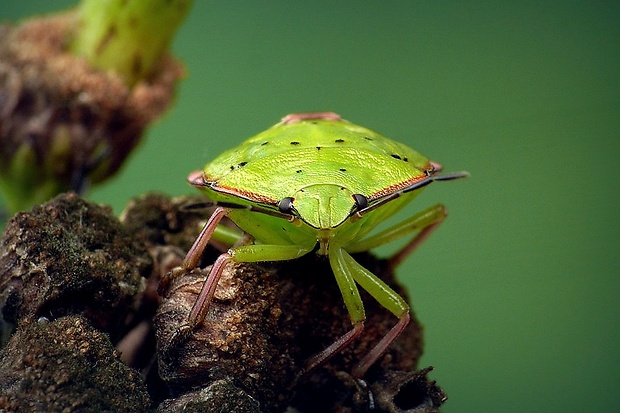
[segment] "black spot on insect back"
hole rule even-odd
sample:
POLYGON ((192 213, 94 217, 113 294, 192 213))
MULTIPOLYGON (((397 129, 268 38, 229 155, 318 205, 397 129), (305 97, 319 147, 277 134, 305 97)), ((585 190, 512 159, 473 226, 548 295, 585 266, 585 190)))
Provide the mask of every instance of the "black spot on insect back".
POLYGON ((396 159, 401 160, 402 158, 397 154, 393 154, 390 156, 396 159))
POLYGON ((238 169, 244 167, 249 162, 245 161, 235 165, 231 165, 230 168, 232 170, 238 169))
POLYGON ((346 172, 346 169, 344 168, 340 168, 339 171, 344 172, 346 172))
POLYGON ((262 143, 261 146, 264 146, 268 144, 270 142, 266 141, 262 143))
POLYGON ((296 173, 302 173, 302 170, 296 170, 296 173))
POLYGON ((289 143, 292 145, 299 145, 300 143, 301 142, 293 141, 289 143))
POLYGON ((345 142, 344 139, 337 139, 333 142, 338 143, 343 143, 345 142))
POLYGON ((321 146, 317 146, 316 148, 317 150, 321 150, 322 147, 321 146))

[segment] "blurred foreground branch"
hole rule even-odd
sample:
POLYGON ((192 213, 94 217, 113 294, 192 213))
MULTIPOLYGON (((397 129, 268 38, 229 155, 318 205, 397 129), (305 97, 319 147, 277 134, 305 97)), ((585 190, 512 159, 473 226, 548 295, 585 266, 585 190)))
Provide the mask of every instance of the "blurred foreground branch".
POLYGON ((163 114, 172 101, 177 83, 183 74, 182 67, 164 52, 178 25, 187 11, 187 6, 181 15, 175 13, 176 25, 163 28, 157 24, 168 14, 159 9, 142 13, 129 7, 136 3, 153 5, 163 2, 105 1, 84 1, 79 13, 75 11, 28 20, 17 26, 0 25, 0 186, 11 214, 47 200, 59 193, 71 190, 82 193, 90 184, 98 183, 114 175, 140 140, 146 127, 163 114), (113 60, 114 56, 125 59, 129 54, 134 64, 127 74, 125 64, 113 60), (100 30, 107 30, 105 39, 96 37, 100 30), (143 41, 152 35, 153 42, 143 41), (105 14, 101 7, 110 7, 105 14), (72 53, 72 48, 78 51, 78 56, 72 53), (154 44, 157 52, 151 50, 154 44))

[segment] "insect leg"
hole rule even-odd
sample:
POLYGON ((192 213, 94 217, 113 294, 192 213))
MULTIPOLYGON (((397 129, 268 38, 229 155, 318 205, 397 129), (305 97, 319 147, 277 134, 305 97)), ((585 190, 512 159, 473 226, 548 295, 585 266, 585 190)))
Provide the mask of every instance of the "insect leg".
POLYGON ((190 272, 197 267, 201 257, 212 235, 222 218, 228 214, 229 208, 217 207, 203 228, 192 246, 188 252, 181 266, 177 267, 161 278, 158 290, 161 295, 167 290, 170 283, 173 279, 179 276, 190 272))
MULTIPOLYGON (((203 320, 216 287, 222 273, 223 269, 230 259, 230 255, 227 253, 220 255, 214 264, 188 317, 187 322, 180 326, 172 335, 168 341, 163 353, 167 354, 189 335, 196 325, 200 324, 203 320)), ((175 268, 160 280, 159 291, 161 293, 167 290, 168 286, 172 279, 192 271, 197 267, 200 259, 215 229, 220 221, 230 210, 226 208, 218 207, 211 216, 187 254, 181 266, 175 268)))
POLYGON ((164 354, 175 348, 180 342, 187 338, 192 331, 203 321, 207 313, 211 301, 215 292, 217 285, 225 267, 230 262, 231 258, 230 254, 226 253, 220 255, 213 265, 206 279, 196 300, 193 305, 186 322, 179 327, 172 335, 168 341, 164 350, 164 354))
POLYGON ((284 245, 260 244, 254 244, 250 245, 244 245, 229 249, 229 253, 235 262, 251 262, 274 261, 283 261, 296 259, 306 254, 312 250, 314 246, 284 245))
POLYGON ((182 267, 185 272, 189 272, 197 267, 201 257, 212 235, 222 218, 228 214, 229 208, 217 207, 203 228, 201 232, 188 252, 183 262, 182 267))
POLYGON ((388 286, 387 284, 361 265, 344 250, 342 256, 343 264, 348 267, 351 274, 355 281, 384 307, 399 318, 398 322, 390 330, 369 352, 352 370, 352 375, 357 378, 362 378, 368 369, 387 349, 390 345, 402 332, 410 321, 409 306, 405 300, 388 286))
MULTIPOLYGON (((243 245, 238 247, 232 248, 226 253, 220 255, 213 265, 189 314, 186 322, 177 329, 168 341, 164 354, 174 348, 190 334, 196 327, 202 323, 206 315, 218 284, 225 267, 231 262, 246 262, 292 260, 312 251, 313 247, 305 247, 294 245, 280 245, 258 244, 256 245, 243 245)), ((201 242, 198 239, 190 251, 194 250, 198 251, 199 247, 195 246, 201 242)), ((208 222, 205 228, 209 226, 208 222)))
POLYGON ((341 248, 334 248, 329 255, 329 260, 346 307, 349 313, 353 328, 342 336, 329 346, 317 354, 313 356, 306 362, 305 371, 308 371, 323 364, 330 358, 341 351, 361 334, 364 327, 365 313, 362 300, 349 267, 344 259, 345 251, 341 248))
POLYGON ((444 221, 447 216, 446 208, 443 205, 439 204, 428 208, 399 223, 376 234, 347 246, 346 250, 351 253, 366 251, 402 237, 412 232, 419 231, 409 242, 389 259, 390 267, 395 268, 410 254, 444 221))
POLYGON ((218 225, 215 229, 211 237, 210 241, 212 242, 216 241, 222 243, 220 244, 226 245, 226 249, 234 245, 240 241, 246 234, 242 231, 237 228, 233 228, 228 226, 222 225, 218 225))
POLYGON ((211 270, 201 289, 199 295, 194 303, 189 315, 187 324, 189 324, 192 328, 201 323, 205 318, 208 308, 216 289, 217 285, 225 267, 233 259, 229 253, 225 253, 220 255, 213 265, 211 270))
MULTIPOLYGON (((235 227, 221 225, 217 225, 214 230, 209 241, 217 248, 222 251, 226 251, 231 246, 238 242, 244 235, 244 232, 235 227)), ((187 213, 195 212, 202 213, 209 207, 218 206, 230 209, 234 207, 230 205, 222 205, 216 202, 206 200, 201 202, 194 201, 186 203, 179 208, 179 211, 187 213)))
POLYGON ((187 325, 192 329, 203 321, 215 291, 224 269, 229 262, 247 262, 266 261, 287 260, 294 259, 310 251, 309 249, 304 249, 298 246, 290 245, 249 245, 232 248, 226 253, 220 255, 213 265, 211 270, 205 281, 188 317, 187 325))

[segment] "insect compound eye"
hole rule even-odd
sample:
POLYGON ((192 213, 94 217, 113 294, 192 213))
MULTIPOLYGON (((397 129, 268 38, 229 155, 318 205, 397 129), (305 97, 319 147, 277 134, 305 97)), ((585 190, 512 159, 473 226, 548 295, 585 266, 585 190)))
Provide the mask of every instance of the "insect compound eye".
POLYGON ((355 204, 356 208, 358 211, 364 209, 368 207, 368 198, 361 194, 353 194, 352 196, 354 199, 355 204))
POLYGON ((294 198, 290 197, 284 197, 278 204, 279 211, 286 214, 293 214, 294 210, 293 204, 294 198))

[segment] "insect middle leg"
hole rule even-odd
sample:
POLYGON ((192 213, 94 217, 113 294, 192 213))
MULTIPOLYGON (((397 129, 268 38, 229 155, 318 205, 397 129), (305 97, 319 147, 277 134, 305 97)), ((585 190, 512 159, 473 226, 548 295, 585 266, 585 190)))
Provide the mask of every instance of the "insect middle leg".
POLYGON ((334 274, 353 325, 352 329, 340 337, 328 347, 308 360, 305 370, 309 370, 322 364, 341 351, 362 333, 366 317, 364 307, 356 284, 358 284, 383 306, 399 318, 397 323, 370 351, 352 370, 352 375, 360 380, 370 366, 382 355, 393 341, 397 338, 407 325, 410 320, 409 307, 405 300, 392 290, 388 285, 358 263, 343 248, 335 248, 330 251, 329 258, 334 274))
POLYGON ((329 346, 307 360, 304 371, 309 371, 325 363, 333 356, 337 354, 358 337, 363 332, 366 317, 363 303, 354 279, 349 267, 343 259, 341 255, 345 252, 340 248, 336 248, 329 252, 329 258, 332 269, 350 318, 353 325, 352 329, 340 337, 329 346))
POLYGON ((388 348, 393 341, 399 336, 409 323, 410 317, 409 306, 406 301, 382 280, 360 264, 352 257, 346 251, 342 250, 339 258, 344 266, 348 268, 356 283, 358 284, 374 298, 380 305, 388 310, 398 318, 398 321, 385 335, 362 359, 352 370, 352 375, 360 380, 367 371, 388 348))

